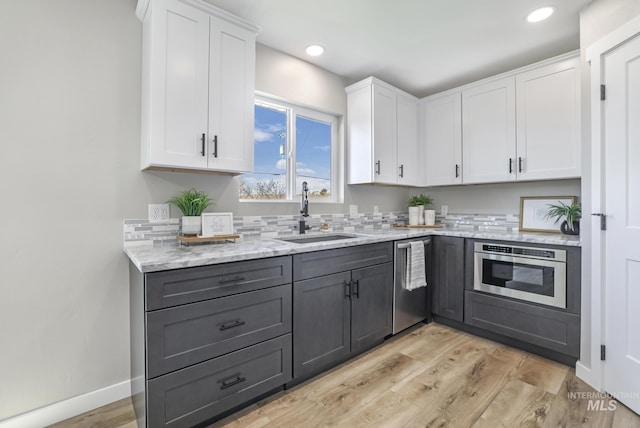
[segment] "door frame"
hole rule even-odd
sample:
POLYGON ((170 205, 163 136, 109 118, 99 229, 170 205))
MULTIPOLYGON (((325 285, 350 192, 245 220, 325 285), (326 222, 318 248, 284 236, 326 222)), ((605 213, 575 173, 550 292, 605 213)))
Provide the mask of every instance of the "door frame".
MULTIPOLYGON (((604 364, 600 359, 600 345, 605 344, 605 311, 606 245, 606 232, 600 231, 600 222, 589 219, 586 223, 590 224, 583 243, 583 258, 591 259, 590 268, 582 270, 582 284, 590 284, 590 291, 583 288, 581 313, 583 318, 581 344, 581 358, 576 364, 576 375, 593 387, 601 391, 604 389, 604 364)), ((588 209, 584 210, 586 215, 593 213, 606 213, 605 198, 605 188, 602 184, 605 178, 604 159, 604 138, 602 125, 604 114, 600 98, 600 86, 602 82, 604 67, 604 56, 640 33, 640 16, 637 16, 586 48, 586 61, 591 64, 590 77, 591 134, 590 187, 582 191, 588 192, 587 199, 591 201, 588 209)), ((589 265, 583 262, 583 266, 589 265)))

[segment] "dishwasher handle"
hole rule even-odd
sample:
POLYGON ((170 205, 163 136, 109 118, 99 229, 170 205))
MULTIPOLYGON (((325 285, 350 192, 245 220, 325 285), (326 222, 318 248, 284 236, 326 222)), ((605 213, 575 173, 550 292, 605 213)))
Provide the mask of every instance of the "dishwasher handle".
MULTIPOLYGON (((398 249, 406 249, 410 247, 410 242, 406 242, 408 243, 398 243, 397 246, 398 249)), ((431 244, 431 239, 426 239, 428 240, 421 241, 423 242, 425 246, 431 244)))

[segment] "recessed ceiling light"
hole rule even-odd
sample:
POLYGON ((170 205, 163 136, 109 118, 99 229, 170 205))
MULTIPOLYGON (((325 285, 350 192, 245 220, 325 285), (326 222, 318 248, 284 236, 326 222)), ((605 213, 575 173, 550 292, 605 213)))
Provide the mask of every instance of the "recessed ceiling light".
POLYGON ((546 19, 553 14, 555 8, 551 7, 544 7, 531 12, 527 17, 527 21, 533 23, 542 21, 546 19))
POLYGON ((306 48, 306 53, 311 56, 318 56, 323 54, 324 50, 323 46, 317 45, 311 45, 306 48))

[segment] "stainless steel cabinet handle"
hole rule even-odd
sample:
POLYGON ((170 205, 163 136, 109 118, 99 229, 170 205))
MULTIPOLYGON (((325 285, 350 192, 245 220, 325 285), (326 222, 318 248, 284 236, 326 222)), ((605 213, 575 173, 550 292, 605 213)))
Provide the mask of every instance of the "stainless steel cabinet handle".
POLYGON ((231 379, 223 380, 221 383, 220 389, 223 390, 243 382, 247 379, 238 375, 235 375, 231 381, 231 379))
POLYGON ((231 279, 220 278, 219 280, 219 284, 224 284, 229 283, 238 282, 242 281, 246 279, 245 277, 237 276, 231 279))
POLYGON ((219 328, 220 331, 224 331, 230 329, 241 326, 246 324, 245 322, 240 320, 236 320, 227 324, 222 324, 219 328))

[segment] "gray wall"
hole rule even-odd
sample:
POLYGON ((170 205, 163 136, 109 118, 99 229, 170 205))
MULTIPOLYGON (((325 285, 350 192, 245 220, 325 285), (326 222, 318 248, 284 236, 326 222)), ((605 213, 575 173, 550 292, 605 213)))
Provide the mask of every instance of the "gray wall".
MULTIPOLYGON (((582 123, 583 145, 583 165, 582 196, 584 211, 584 215, 581 226, 582 256, 583 271, 582 280, 582 294, 583 308, 590 303, 593 297, 591 293, 591 276, 588 268, 591 264, 591 235, 585 231, 590 231, 592 227, 591 208, 591 155, 591 126, 590 67, 586 60, 586 49, 600 39, 617 28, 640 14, 640 0, 595 0, 582 11, 580 17, 580 38, 581 56, 583 61, 582 70, 582 123)), ((581 355, 580 363, 589 369, 592 363, 590 350, 592 346, 591 341, 591 311, 583 311, 581 321, 581 355)))
POLYGON ((521 196, 581 196, 580 179, 565 180, 490 184, 486 184, 425 188, 420 190, 434 199, 433 207, 439 213, 442 205, 447 205, 450 213, 482 213, 486 214, 497 213, 519 214, 521 196))
MULTIPOLYGON (((0 18, 0 51, 2 55, 0 90, 0 141, 4 150, 0 160, 0 188, 3 199, 0 232, 4 244, 0 248, 1 295, 0 304, 0 337, 2 341, 2 358, 0 366, 0 420, 129 379, 128 264, 122 249, 122 218, 146 218, 148 203, 163 202, 182 189, 194 187, 208 191, 217 203, 214 210, 234 212, 239 215, 298 212, 297 204, 239 204, 237 200, 237 180, 228 176, 139 171, 140 132, 141 24, 134 15, 136 0, 25 0, 5 2, 0 18)), ((342 114, 347 110, 343 79, 308 64, 259 45, 257 61, 257 85, 260 90, 342 114)), ((362 211, 371 211, 374 200, 384 211, 404 209, 408 190, 370 186, 354 186, 345 190, 345 205, 312 203, 311 212, 348 212, 348 203, 357 203, 362 211)))

